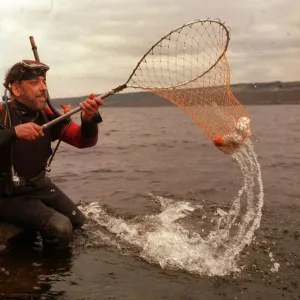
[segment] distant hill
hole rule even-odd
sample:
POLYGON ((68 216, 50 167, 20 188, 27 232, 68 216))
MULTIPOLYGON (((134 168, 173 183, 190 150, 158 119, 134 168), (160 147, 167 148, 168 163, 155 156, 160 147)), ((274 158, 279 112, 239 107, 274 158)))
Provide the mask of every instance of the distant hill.
POLYGON ((242 104, 247 105, 261 105, 292 104, 300 104, 300 81, 290 82, 284 82, 276 81, 274 82, 266 82, 251 84, 240 84, 232 85, 232 90, 235 96, 242 104))
MULTIPOLYGON (((273 82, 247 83, 242 83, 231 85, 231 89, 235 97, 244 105, 267 105, 290 104, 300 104, 300 81, 288 82, 275 81, 273 82)), ((169 106, 173 104, 167 100, 149 92, 124 92, 126 91, 113 95, 106 99, 105 106, 108 107, 146 107, 169 106)), ((73 108, 76 106, 88 96, 84 95, 80 97, 56 98, 51 100, 57 108, 62 104, 71 104, 73 108)))
MULTIPOLYGON (((300 104, 300 81, 289 82, 273 81, 275 82, 243 83, 235 84, 231 85, 231 90, 236 98, 244 105, 263 105, 296 104, 300 104)), ((169 106, 173 105, 171 102, 152 93, 148 92, 128 92, 124 91, 107 98, 105 102, 105 107, 150 107, 169 106)), ((51 101, 55 107, 60 108, 60 104, 71 104, 72 108, 77 107, 80 102, 87 98, 87 94, 79 97, 52 98, 51 101)), ((101 93, 97 94, 101 96, 101 93)))

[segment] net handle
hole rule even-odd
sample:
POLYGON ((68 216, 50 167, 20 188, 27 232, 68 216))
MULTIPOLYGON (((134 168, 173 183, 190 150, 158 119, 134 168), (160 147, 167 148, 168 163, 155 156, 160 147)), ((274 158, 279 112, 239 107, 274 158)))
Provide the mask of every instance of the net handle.
MULTIPOLYGON (((43 130, 44 130, 56 124, 66 118, 82 110, 80 106, 78 106, 78 107, 74 109, 69 111, 69 112, 59 116, 51 121, 48 122, 41 126, 43 130)), ((127 84, 123 84, 99 96, 102 99, 104 99, 127 88, 127 84)))

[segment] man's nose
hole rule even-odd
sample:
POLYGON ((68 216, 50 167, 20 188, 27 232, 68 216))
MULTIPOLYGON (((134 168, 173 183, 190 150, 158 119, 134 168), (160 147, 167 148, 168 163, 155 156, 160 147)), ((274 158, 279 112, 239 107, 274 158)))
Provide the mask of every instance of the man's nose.
POLYGON ((45 83, 43 82, 41 82, 40 85, 40 90, 44 90, 43 91, 47 90, 47 87, 45 83))

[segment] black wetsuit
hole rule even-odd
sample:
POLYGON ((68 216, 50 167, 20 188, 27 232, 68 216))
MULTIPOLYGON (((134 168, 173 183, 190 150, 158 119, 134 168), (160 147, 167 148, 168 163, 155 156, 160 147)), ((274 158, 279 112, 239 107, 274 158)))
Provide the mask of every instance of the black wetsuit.
MULTIPOLYGON (((58 123, 44 132, 44 136, 32 141, 26 141, 17 138, 14 127, 7 127, 8 122, 6 108, 0 106, 0 213, 0 217, 25 229, 37 230, 42 236, 44 245, 51 245, 57 247, 64 247, 69 245, 72 237, 73 228, 83 225, 85 218, 74 203, 46 176, 45 167, 49 157, 52 154, 51 143, 59 138, 61 133, 65 131, 67 124, 63 122, 58 123), (16 187, 12 184, 10 168, 12 160, 15 171, 22 179, 26 183, 22 186, 16 187)), ((98 129, 97 122, 86 122, 82 121, 81 127, 72 121, 62 139, 62 141, 79 148, 93 147, 97 142, 98 136, 98 129)), ((10 110, 12 126, 18 125, 22 123, 33 122, 39 125, 43 124, 54 118, 53 113, 48 109, 38 113, 29 109, 25 106, 15 100, 10 106, 10 110)))

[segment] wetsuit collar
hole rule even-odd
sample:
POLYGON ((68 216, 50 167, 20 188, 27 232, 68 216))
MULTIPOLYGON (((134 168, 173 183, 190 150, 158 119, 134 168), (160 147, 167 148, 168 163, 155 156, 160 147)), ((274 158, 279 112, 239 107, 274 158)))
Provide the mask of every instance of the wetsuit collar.
POLYGON ((39 115, 40 113, 31 109, 22 103, 16 100, 14 100, 14 106, 18 114, 22 120, 31 121, 35 120, 39 115))

